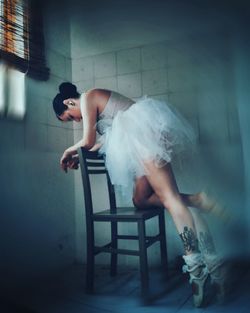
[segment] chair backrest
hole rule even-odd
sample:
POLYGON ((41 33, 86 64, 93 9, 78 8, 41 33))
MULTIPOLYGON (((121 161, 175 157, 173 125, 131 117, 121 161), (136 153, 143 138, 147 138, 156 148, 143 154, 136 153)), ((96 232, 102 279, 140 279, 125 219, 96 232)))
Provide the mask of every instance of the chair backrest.
POLYGON ((86 220, 90 219, 93 213, 93 205, 92 196, 93 194, 91 188, 90 179, 90 175, 106 174, 106 179, 108 188, 110 207, 111 212, 116 213, 116 204, 115 191, 105 166, 105 161, 104 157, 97 152, 89 151, 83 148, 79 148, 78 151, 79 160, 82 178, 84 196, 86 216, 86 220))

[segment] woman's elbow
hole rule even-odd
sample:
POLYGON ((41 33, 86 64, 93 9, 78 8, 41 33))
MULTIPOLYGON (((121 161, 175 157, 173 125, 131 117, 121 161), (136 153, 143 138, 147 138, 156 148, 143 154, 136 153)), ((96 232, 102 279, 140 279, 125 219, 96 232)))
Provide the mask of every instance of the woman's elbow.
POLYGON ((89 150, 94 147, 95 143, 89 142, 85 142, 83 146, 83 148, 86 148, 84 149, 89 150))

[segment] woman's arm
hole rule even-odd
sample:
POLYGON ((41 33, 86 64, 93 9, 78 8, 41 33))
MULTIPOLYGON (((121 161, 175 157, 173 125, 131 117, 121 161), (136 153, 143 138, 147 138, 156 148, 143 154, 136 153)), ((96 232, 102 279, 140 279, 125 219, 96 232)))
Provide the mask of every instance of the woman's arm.
POLYGON ((96 90, 91 90, 85 94, 85 99, 84 104, 82 109, 83 127, 83 136, 82 140, 81 140, 74 145, 65 150, 65 151, 60 161, 60 164, 63 170, 67 171, 67 164, 71 159, 73 155, 77 154, 77 149, 81 147, 85 148, 85 149, 89 150, 94 147, 96 139, 96 130, 97 108, 97 104, 94 103, 92 99, 93 99, 93 94, 96 90))
MULTIPOLYGON (((80 147, 84 147, 82 143, 82 140, 81 140, 78 142, 73 146, 67 149, 68 150, 72 149, 72 151, 74 151, 78 149, 80 147)), ((99 150, 99 149, 102 145, 102 143, 98 142, 96 142, 91 149, 88 149, 89 151, 95 151, 99 150)), ((85 148, 87 149, 86 147, 85 148)))
POLYGON ((99 150, 99 148, 103 145, 99 142, 95 144, 89 151, 95 151, 99 150))
MULTIPOLYGON (((72 155, 70 159, 68 160, 67 164, 67 168, 74 169, 78 169, 79 165, 79 158, 77 153, 76 155, 72 155)), ((102 145, 101 143, 97 143, 90 149, 88 150, 91 151, 98 151, 99 149, 102 145)), ((68 169, 64 170, 67 171, 67 170, 68 169)))

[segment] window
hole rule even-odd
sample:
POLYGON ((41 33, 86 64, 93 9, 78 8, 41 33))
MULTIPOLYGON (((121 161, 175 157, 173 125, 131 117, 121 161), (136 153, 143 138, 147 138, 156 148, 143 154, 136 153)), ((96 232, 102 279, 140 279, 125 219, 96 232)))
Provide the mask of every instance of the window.
POLYGON ((1 116, 13 117, 18 118, 23 118, 25 111, 25 74, 10 66, 10 64, 18 63, 23 71, 27 68, 28 53, 27 46, 28 41, 27 38, 27 24, 26 22, 27 18, 23 1, 8 1, 1 1, 0 10, 1 21, 0 36, 0 47, 2 54, 0 66, 0 112, 1 116), (9 67, 7 64, 8 61, 9 67))
POLYGON ((18 0, 0 0, 0 89, 0 115, 13 116, 23 118, 25 111, 25 74, 35 79, 42 80, 47 80, 49 76, 49 70, 46 66, 45 61, 43 29, 42 12, 42 1, 18 0))
POLYGON ((18 119, 22 119, 24 117, 26 109, 25 86, 25 74, 13 68, 8 67, 3 61, 0 65, 0 116, 5 117, 18 119))
POLYGON ((24 71, 26 71, 27 67, 28 55, 28 9, 27 4, 25 0, 0 0, 1 25, 0 30, 0 41, 1 57, 13 63, 18 67, 24 71))

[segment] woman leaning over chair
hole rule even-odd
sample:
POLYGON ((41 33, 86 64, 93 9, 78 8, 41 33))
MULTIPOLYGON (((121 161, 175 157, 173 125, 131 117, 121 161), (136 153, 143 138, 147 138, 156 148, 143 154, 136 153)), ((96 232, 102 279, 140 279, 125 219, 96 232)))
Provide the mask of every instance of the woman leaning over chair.
POLYGON ((197 208, 201 212, 211 212, 220 213, 220 209, 216 202, 212 200, 203 192, 192 194, 184 194, 179 192, 171 165, 172 159, 184 150, 190 150, 195 143, 196 137, 192 128, 189 124, 169 103, 144 96, 136 101, 114 91, 103 89, 92 89, 80 95, 74 85, 70 83, 62 83, 59 87, 59 92, 53 100, 53 105, 57 118, 63 122, 71 121, 83 122, 83 138, 78 142, 64 151, 60 161, 61 168, 65 171, 78 168, 77 148, 82 147, 90 151, 98 150, 106 156, 106 166, 113 184, 121 187, 125 196, 132 198, 136 208, 146 208, 152 206, 162 206, 166 208, 172 217, 184 247, 184 253, 183 258, 186 264, 182 270, 189 272, 193 293, 193 300, 196 307, 203 306, 205 299, 205 292, 208 287, 208 278, 210 274, 213 285, 217 285, 217 298, 222 301, 225 291, 224 286, 226 277, 224 271, 223 259, 217 254, 211 234, 206 223, 197 210, 191 210, 187 207, 197 208), (96 141, 96 131, 100 133, 100 138, 96 141))

